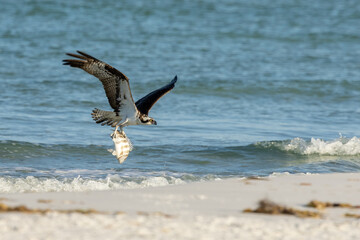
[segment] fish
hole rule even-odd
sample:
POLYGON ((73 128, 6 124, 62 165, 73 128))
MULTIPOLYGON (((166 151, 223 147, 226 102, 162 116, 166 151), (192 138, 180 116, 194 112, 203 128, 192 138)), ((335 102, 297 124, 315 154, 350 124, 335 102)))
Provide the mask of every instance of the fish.
POLYGON ((118 131, 114 131, 110 136, 114 142, 115 150, 111 149, 107 150, 112 153, 112 155, 116 156, 116 157, 120 164, 122 164, 127 158, 129 154, 132 150, 133 149, 131 141, 128 138, 123 130, 120 131, 116 130, 118 131))

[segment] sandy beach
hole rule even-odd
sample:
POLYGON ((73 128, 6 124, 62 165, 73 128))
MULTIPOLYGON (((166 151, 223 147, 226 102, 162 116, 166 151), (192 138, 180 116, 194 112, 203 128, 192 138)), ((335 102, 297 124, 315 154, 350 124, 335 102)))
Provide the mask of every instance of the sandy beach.
POLYGON ((360 214, 359 202, 360 196, 360 173, 347 173, 345 174, 299 175, 284 175, 250 179, 233 179, 149 188, 111 191, 42 193, 0 194, 1 202, 10 207, 24 205, 29 209, 49 209, 47 213, 4 212, 0 214, 0 227, 1 239, 164 239, 360 239, 360 219, 355 217, 360 214), (321 213, 321 218, 304 218, 288 215, 273 215, 254 213, 243 213, 245 209, 255 209, 261 199, 268 199, 280 205, 297 209, 317 212, 321 213), (313 200, 335 203, 346 203, 354 206, 350 208, 329 207, 322 209, 309 208, 305 205, 313 200), (85 210, 91 210, 97 213, 84 214, 64 211, 85 210), (350 214, 354 217, 345 217, 350 214))

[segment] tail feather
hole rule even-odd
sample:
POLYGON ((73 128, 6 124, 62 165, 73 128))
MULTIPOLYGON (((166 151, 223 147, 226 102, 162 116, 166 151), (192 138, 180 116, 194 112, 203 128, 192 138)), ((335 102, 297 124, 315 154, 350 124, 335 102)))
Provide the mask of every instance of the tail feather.
POLYGON ((102 126, 107 125, 114 127, 122 120, 120 116, 117 116, 115 112, 110 111, 106 111, 95 108, 91 114, 95 122, 102 125, 102 126))

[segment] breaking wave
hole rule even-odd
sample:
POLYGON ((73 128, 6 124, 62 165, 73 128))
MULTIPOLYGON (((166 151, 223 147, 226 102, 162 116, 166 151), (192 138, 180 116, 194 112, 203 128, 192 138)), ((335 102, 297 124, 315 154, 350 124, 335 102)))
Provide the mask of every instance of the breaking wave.
POLYGON ((295 138, 291 140, 279 141, 259 142, 254 145, 268 149, 277 149, 281 151, 303 155, 343 156, 360 156, 360 139, 357 137, 347 138, 340 136, 341 137, 333 140, 325 140, 317 138, 311 138, 310 140, 306 140, 301 138, 295 138))
POLYGON ((13 193, 36 192, 75 192, 98 191, 108 190, 127 189, 131 189, 153 187, 157 187, 178 184, 183 184, 187 182, 213 179, 217 179, 214 177, 206 177, 202 179, 192 176, 173 177, 173 176, 132 177, 131 179, 117 175, 111 175, 104 178, 100 178, 96 179, 92 178, 86 178, 79 176, 75 178, 55 179, 57 178, 41 178, 30 176, 24 178, 0 177, 0 193, 13 193))
POLYGON ((279 141, 264 141, 246 145, 236 146, 172 145, 166 145, 146 147, 138 147, 127 162, 121 165, 111 156, 106 151, 106 147, 99 145, 52 144, 36 144, 27 142, 7 141, 0 141, 0 193, 43 192, 77 192, 111 190, 155 187, 235 177, 262 176, 269 176, 275 172, 306 173, 355 172, 360 171, 360 138, 356 137, 349 138, 341 137, 331 140, 327 140, 316 138, 307 139, 297 138, 279 141))

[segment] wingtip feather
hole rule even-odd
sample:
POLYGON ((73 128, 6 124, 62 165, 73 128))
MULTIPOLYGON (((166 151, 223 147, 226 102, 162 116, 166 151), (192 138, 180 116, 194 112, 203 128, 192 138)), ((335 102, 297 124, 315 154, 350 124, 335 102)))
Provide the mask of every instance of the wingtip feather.
POLYGON ((78 53, 82 55, 87 58, 94 59, 92 60, 101 61, 96 58, 86 53, 79 50, 77 50, 77 54, 78 53))
POLYGON ((177 82, 177 74, 171 82, 172 85, 173 83, 174 87, 176 82, 177 82))
POLYGON ((83 67, 84 63, 86 62, 82 60, 72 59, 64 59, 63 61, 63 65, 70 65, 72 67, 76 67, 80 68, 83 67))
POLYGON ((65 54, 72 57, 79 58, 84 60, 88 59, 86 57, 76 54, 71 53, 67 53, 65 54))

